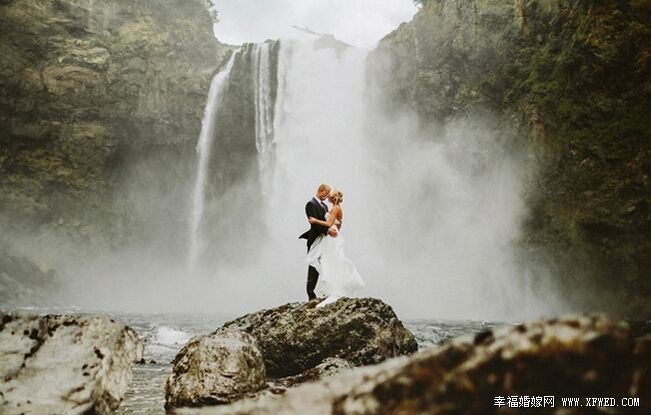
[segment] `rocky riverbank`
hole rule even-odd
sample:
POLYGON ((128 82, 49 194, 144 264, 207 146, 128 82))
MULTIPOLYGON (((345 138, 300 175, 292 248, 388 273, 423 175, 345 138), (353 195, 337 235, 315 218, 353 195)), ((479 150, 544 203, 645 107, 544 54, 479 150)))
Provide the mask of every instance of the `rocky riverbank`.
POLYGON ((634 397, 640 398, 641 406, 634 408, 587 408, 569 409, 562 413, 646 413, 651 396, 651 380, 648 368, 650 336, 634 339, 627 323, 616 323, 603 316, 570 316, 561 318, 492 329, 474 335, 455 339, 440 348, 430 349, 409 356, 392 359, 377 365, 348 370, 325 380, 300 386, 281 395, 269 395, 242 400, 226 406, 205 407, 200 409, 176 409, 172 413, 225 415, 308 414, 394 414, 521 413, 519 401, 527 400, 528 411, 539 413, 561 413, 561 397, 614 396, 618 402, 623 398, 634 397), (554 404, 549 399, 550 395, 555 397, 554 404))
MULTIPOLYGON (((50 315, 40 317, 11 314, 0 314, 0 374, 5 381, 0 387, 0 412, 9 414, 30 413, 113 413, 126 395, 132 400, 122 412, 163 413, 161 397, 138 395, 164 388, 160 371, 172 372, 167 381, 167 408, 173 414, 285 414, 526 413, 512 401, 528 401, 527 413, 561 413, 561 397, 615 397, 618 407, 563 409, 567 413, 647 413, 651 395, 651 335, 649 323, 615 322, 602 315, 562 317, 520 324, 445 323, 459 332, 473 333, 445 340, 434 338, 455 333, 441 328, 443 323, 407 324, 425 340, 434 340, 439 345, 415 351, 414 338, 386 304, 374 299, 344 299, 323 309, 314 309, 314 303, 295 303, 254 313, 226 323, 211 334, 196 336, 187 342, 167 369, 150 359, 174 356, 153 349, 182 345, 173 339, 185 341, 190 335, 162 326, 147 335, 153 316, 123 316, 119 318, 137 326, 139 335, 152 349, 146 351, 134 331, 107 317, 50 315), (330 356, 296 375, 283 376, 298 370, 292 359, 309 355, 330 356), (141 371, 138 385, 129 384, 133 362, 141 371), (640 407, 623 408, 621 398, 639 398, 640 407), (151 402, 146 406, 137 406, 133 398, 151 402), (555 396, 554 408, 542 398, 555 396), (270 372, 265 368, 280 365, 285 358, 285 365, 270 372), (501 406, 494 405, 499 397, 505 398, 501 406), (360 363, 359 356, 364 356, 368 364, 360 363)), ((207 329, 215 319, 185 318, 195 334, 207 329)))

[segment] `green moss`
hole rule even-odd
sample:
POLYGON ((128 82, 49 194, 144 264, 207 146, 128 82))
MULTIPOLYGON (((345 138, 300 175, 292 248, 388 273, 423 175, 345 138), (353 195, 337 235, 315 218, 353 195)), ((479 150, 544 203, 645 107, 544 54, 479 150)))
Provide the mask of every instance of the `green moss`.
POLYGON ((20 48, 15 47, 13 43, 8 39, 0 37, 0 56, 2 56, 2 61, 0 64, 0 68, 7 67, 16 70, 26 67, 30 65, 30 58, 26 54, 25 50, 20 48))
POLYGON ((651 232, 649 209, 649 174, 651 167, 651 0, 637 1, 593 1, 566 8, 554 15, 543 33, 542 39, 519 48, 513 60, 499 74, 503 80, 491 76, 479 81, 479 85, 505 85, 500 108, 518 108, 522 102, 530 102, 543 119, 545 127, 544 152, 551 160, 540 178, 544 196, 539 202, 544 216, 552 218, 542 229, 541 239, 570 247, 591 259, 597 268, 593 278, 603 286, 616 286, 624 292, 634 291, 651 295, 651 284, 644 278, 647 259, 651 254, 648 242, 651 232))
POLYGON ((643 298, 651 298, 651 282, 648 278, 651 254, 651 123, 651 0, 593 0, 573 2, 516 1, 516 19, 480 20, 470 29, 463 27, 467 20, 477 17, 477 11, 497 11, 501 2, 484 2, 471 6, 457 2, 458 8, 449 7, 443 2, 423 7, 412 24, 415 31, 402 28, 383 40, 383 49, 394 48, 391 54, 397 63, 387 87, 395 101, 404 100, 414 107, 426 122, 442 122, 451 117, 472 113, 473 107, 486 106, 509 119, 522 120, 523 135, 530 134, 537 174, 528 199, 531 208, 524 239, 534 245, 542 246, 554 255, 565 288, 590 287, 616 288, 621 293, 639 292, 643 298), (418 42, 418 61, 412 61, 404 50, 414 51, 415 45, 397 41, 402 37, 412 39, 415 35, 418 42), (469 43, 450 41, 452 39, 469 39, 469 43))

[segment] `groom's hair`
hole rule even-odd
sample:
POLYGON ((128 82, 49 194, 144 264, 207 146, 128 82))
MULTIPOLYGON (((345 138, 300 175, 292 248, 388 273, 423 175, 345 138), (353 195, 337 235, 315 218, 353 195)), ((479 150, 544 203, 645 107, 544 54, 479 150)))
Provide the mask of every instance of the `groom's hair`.
POLYGON ((327 189, 329 190, 330 188, 330 186, 326 184, 320 184, 317 190, 317 192, 319 192, 323 191, 327 189))

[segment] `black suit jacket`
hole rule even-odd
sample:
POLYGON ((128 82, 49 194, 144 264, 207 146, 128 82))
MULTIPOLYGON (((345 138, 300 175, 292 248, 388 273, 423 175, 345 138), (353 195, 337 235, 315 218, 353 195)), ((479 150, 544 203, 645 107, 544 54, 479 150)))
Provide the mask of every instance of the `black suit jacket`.
MULTIPOLYGON (((301 235, 300 234, 299 239, 307 239, 307 249, 309 250, 311 246, 319 235, 323 234, 327 234, 329 228, 316 224, 311 224, 310 229, 301 235)), ((306 214, 307 218, 312 217, 325 221, 325 215, 327 211, 322 205, 315 200, 315 198, 313 198, 306 204, 305 209, 306 214)))

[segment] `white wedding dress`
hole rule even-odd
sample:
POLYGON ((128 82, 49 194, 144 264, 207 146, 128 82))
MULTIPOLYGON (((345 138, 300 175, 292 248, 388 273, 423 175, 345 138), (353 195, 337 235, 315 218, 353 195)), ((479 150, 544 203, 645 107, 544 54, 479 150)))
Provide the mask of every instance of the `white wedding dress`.
POLYGON ((327 298, 316 306, 321 307, 336 301, 341 297, 355 297, 357 291, 366 287, 366 285, 352 262, 345 256, 343 248, 344 244, 344 240, 340 231, 336 237, 332 237, 328 235, 322 235, 318 237, 312 245, 305 261, 319 272, 319 276, 317 286, 317 292, 320 296, 324 296, 327 298))

